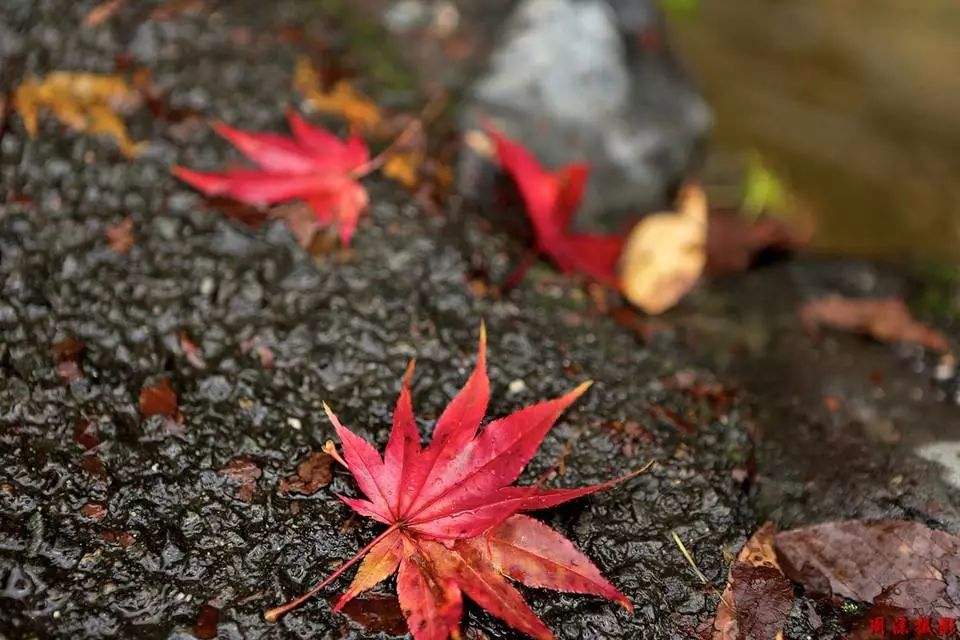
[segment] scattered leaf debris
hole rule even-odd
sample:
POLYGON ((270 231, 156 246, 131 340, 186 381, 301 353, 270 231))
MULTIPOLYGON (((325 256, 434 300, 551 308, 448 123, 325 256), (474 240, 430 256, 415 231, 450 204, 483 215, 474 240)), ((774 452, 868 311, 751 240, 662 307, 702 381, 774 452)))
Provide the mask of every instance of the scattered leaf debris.
POLYGON ((84 350, 84 345, 79 341, 72 337, 68 337, 53 343, 52 348, 53 352, 57 360, 54 370, 57 377, 63 382, 67 383, 82 379, 84 375, 80 365, 80 359, 84 350))
POLYGON ((179 421, 182 417, 179 411, 177 395, 170 385, 167 379, 163 378, 154 386, 143 386, 140 393, 139 403, 141 415, 146 418, 156 415, 179 421))
POLYGON ((116 252, 120 254, 127 254, 133 246, 135 241, 132 231, 134 223, 132 217, 128 216, 118 223, 109 225, 106 228, 105 233, 109 246, 116 252))
POLYGON ((107 514, 107 506, 97 503, 90 502, 83 505, 80 510, 80 514, 84 517, 95 521, 99 521, 105 518, 107 514))
POLYGON ((109 21, 123 6, 127 0, 104 0, 92 8, 84 17, 82 23, 84 27, 91 28, 97 27, 109 21))
MULTIPOLYGON (((407 625, 397 597, 389 595, 366 594, 351 600, 340 609, 346 616, 364 628, 368 633, 377 634, 383 633, 392 636, 404 636, 407 632, 407 625)), ((339 597, 330 597, 330 604, 335 605, 339 597)))
POLYGON ((127 547, 131 545, 137 540, 134 532, 109 530, 107 531, 102 531, 100 534, 101 539, 110 544, 122 547, 127 547))
POLYGON ((786 255, 801 249, 809 242, 809 234, 803 233, 782 220, 766 216, 750 220, 739 212, 710 210, 708 214, 707 223, 706 255, 705 272, 713 276, 735 274, 748 270, 759 256, 767 254, 786 255))
POLYGON ((237 494, 238 499, 245 502, 251 502, 255 493, 257 480, 261 477, 262 471, 258 464, 253 460, 246 456, 239 456, 229 461, 227 465, 218 471, 218 474, 240 485, 237 494))
POLYGON ((916 344, 937 353, 946 353, 951 351, 948 341, 938 330, 915 319, 901 298, 850 298, 833 294, 804 303, 799 312, 802 322, 808 331, 813 332, 822 326, 868 336, 882 342, 895 342, 916 344))
POLYGON ((178 335, 179 347, 190 365, 199 370, 204 370, 207 366, 203 356, 203 352, 201 348, 193 342, 189 335, 186 331, 180 331, 178 335))
POLYGON ((121 153, 128 158, 135 158, 145 149, 147 142, 134 143, 130 138, 125 125, 118 114, 131 110, 142 102, 141 94, 121 76, 113 75, 63 71, 54 71, 41 80, 31 75, 14 92, 14 105, 31 137, 35 137, 38 131, 38 118, 41 111, 47 110, 64 125, 74 130, 106 135, 114 139, 121 153))
POLYGON ((210 604, 204 604, 199 611, 192 631, 194 636, 202 640, 211 640, 217 637, 220 609, 210 604))
POLYGON ((329 484, 332 478, 331 466, 333 459, 330 455, 320 452, 314 452, 298 465, 296 475, 286 479, 281 479, 279 485, 279 491, 281 495, 288 496, 292 494, 298 494, 308 496, 313 494, 320 488, 329 484))
POLYGON ((87 451, 94 449, 100 444, 99 429, 96 422, 89 420, 81 420, 74 426, 74 439, 77 444, 87 451))

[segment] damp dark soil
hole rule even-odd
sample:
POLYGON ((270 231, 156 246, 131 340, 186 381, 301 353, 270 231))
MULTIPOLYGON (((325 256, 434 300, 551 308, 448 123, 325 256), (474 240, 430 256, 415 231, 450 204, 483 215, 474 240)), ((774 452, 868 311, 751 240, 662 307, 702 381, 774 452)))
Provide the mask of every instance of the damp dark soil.
MULTIPOLYGON (((730 556, 766 517, 788 526, 846 517, 909 517, 958 533, 957 490, 941 479, 941 466, 916 456, 914 446, 948 437, 958 418, 953 378, 935 374, 933 357, 844 337, 815 340, 800 331, 794 304, 824 289, 891 291, 910 284, 906 276, 871 265, 801 261, 706 285, 663 321, 665 331, 640 331, 637 317, 609 311, 589 290, 539 264, 505 297, 489 293, 523 255, 521 244, 453 196, 440 213, 423 209, 400 185, 374 178, 368 182, 372 204, 349 251, 309 255, 280 221, 251 229, 225 218, 168 173, 172 163, 208 169, 236 159, 205 125, 188 131, 143 112, 128 119, 134 139, 151 141, 142 159, 125 161, 107 139, 69 132, 49 117, 31 141, 16 114, 5 119, 0 151, 0 636, 12 638, 142 637, 147 638, 384 638, 400 631, 390 583, 341 616, 321 597, 270 626, 262 611, 304 591, 377 534, 376 525, 354 518, 334 494, 354 495, 357 487, 339 468, 309 496, 288 489, 290 480, 333 433, 320 408, 324 400, 364 436, 383 444, 405 364, 416 356, 415 405, 424 435, 471 368, 481 318, 489 328, 493 417, 563 392, 589 377, 596 383, 549 435, 523 482, 554 469, 553 486, 570 486, 607 480, 656 459, 653 469, 625 485, 540 515, 584 550, 637 606, 634 616, 600 599, 526 590, 532 607, 562 639, 690 638, 712 614, 719 598, 702 585, 671 538, 676 532, 708 579, 722 587, 730 556), (177 396, 179 415, 142 417, 141 389, 166 380, 177 396), (125 255, 109 247, 105 230, 128 216, 133 220, 134 244, 125 255), (825 410, 825 395, 840 397, 840 410, 825 410), (870 416, 893 417, 893 425, 871 426, 870 416)), ((118 56, 149 68, 170 109, 204 114, 254 129, 282 130, 284 108, 298 100, 289 85, 295 59, 308 45, 285 34, 331 28, 315 1, 207 3, 214 8, 156 21, 141 6, 121 13, 105 29, 85 30, 77 26, 92 3, 17 1, 0 18, 5 90, 26 74, 73 68, 113 73, 118 56)), ((794 609, 793 636, 838 637, 842 620, 804 600, 794 609)), ((515 638, 501 622, 470 606, 463 622, 469 638, 515 638)))

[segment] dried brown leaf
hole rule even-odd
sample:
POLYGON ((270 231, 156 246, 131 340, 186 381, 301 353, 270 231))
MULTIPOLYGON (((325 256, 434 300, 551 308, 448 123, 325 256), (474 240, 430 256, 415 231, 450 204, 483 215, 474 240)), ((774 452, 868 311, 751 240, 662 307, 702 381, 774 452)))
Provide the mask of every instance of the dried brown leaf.
POLYGON ((347 79, 338 81, 329 92, 324 91, 319 75, 310 61, 305 58, 299 58, 296 64, 293 82, 294 88, 305 97, 313 108, 319 112, 340 115, 353 126, 372 130, 381 122, 383 115, 378 105, 369 98, 357 92, 347 79))
POLYGON ((133 246, 135 241, 134 237, 132 233, 134 223, 132 217, 128 216, 116 224, 107 225, 105 232, 109 246, 115 251, 120 254, 127 254, 133 246))
POLYGON ((178 420, 182 417, 179 412, 177 395, 170 386, 168 381, 165 377, 156 385, 142 387, 139 399, 140 412, 143 417, 158 415, 174 420, 178 420))
POLYGON ((313 495, 320 487, 328 485, 332 478, 331 465, 334 459, 325 453, 315 452, 298 465, 296 475, 286 479, 280 479, 279 492, 283 495, 297 494, 306 495, 313 495))

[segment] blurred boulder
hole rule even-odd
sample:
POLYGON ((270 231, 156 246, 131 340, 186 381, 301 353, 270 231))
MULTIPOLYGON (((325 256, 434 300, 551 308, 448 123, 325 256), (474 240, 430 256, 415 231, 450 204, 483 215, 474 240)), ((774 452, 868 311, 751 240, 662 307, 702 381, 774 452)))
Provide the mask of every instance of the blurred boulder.
MULTIPOLYGON (((521 0, 503 24, 485 69, 469 88, 462 126, 470 130, 487 120, 531 149, 547 167, 581 160, 590 163, 593 175, 576 224, 590 230, 618 230, 636 214, 665 208, 672 193, 695 161, 711 120, 709 109, 667 47, 663 20, 653 0, 521 0)), ((494 172, 478 155, 465 151, 459 171, 462 188, 468 193, 486 193, 494 172)))

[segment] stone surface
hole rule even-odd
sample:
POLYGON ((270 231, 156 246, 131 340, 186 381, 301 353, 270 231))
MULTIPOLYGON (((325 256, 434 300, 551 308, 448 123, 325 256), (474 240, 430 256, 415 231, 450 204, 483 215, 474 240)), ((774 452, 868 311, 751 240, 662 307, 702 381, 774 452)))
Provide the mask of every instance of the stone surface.
MULTIPOLYGON (((580 226, 593 229, 617 230, 637 215, 667 207, 675 189, 691 167, 711 121, 708 107, 685 76, 667 46, 665 32, 651 0, 621 0, 612 5, 602 0, 525 0, 519 3, 503 28, 486 70, 472 86, 464 126, 471 128, 485 118, 526 145, 549 167, 577 161, 589 161, 592 173, 586 197, 576 222, 580 226)), ((477 159, 466 155, 461 178, 468 183, 480 180, 477 159)))

